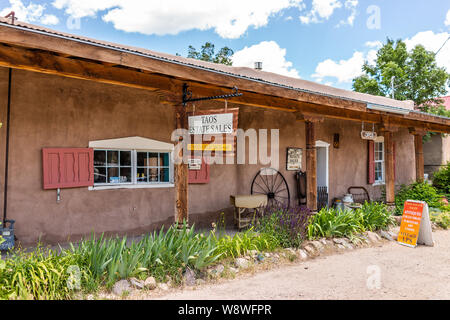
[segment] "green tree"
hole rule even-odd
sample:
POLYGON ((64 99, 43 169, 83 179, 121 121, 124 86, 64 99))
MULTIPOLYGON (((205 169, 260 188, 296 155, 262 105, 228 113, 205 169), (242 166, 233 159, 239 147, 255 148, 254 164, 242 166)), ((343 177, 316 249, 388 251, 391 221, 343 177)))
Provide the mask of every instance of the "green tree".
POLYGON ((353 79, 353 87, 354 91, 372 94, 382 96, 392 96, 396 99, 401 100, 413 100, 418 108, 425 112, 443 115, 450 116, 450 112, 446 110, 439 98, 447 93, 447 84, 450 84, 450 74, 443 68, 437 66, 435 52, 427 51, 422 45, 418 45, 408 52, 406 45, 402 40, 394 41, 388 38, 386 43, 378 50, 375 65, 370 65, 366 60, 362 69, 365 74, 353 79), (394 92, 392 92, 391 82, 394 76, 394 92))
POLYGON ((200 51, 197 51, 194 47, 190 45, 188 49, 188 58, 192 58, 200 60, 218 63, 231 66, 232 64, 231 56, 233 55, 234 51, 228 47, 224 47, 220 49, 216 54, 215 51, 215 45, 209 42, 207 42, 202 46, 200 51))

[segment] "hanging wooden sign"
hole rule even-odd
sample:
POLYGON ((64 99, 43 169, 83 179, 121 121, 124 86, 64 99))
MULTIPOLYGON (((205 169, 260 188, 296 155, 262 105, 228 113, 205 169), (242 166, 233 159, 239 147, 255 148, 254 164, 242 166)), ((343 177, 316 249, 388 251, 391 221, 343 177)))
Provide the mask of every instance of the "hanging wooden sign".
POLYGON ((188 120, 189 124, 189 133, 192 135, 217 134, 233 134, 233 113, 223 113, 221 114, 210 114, 193 116, 189 116, 188 120))
POLYGON ((377 133, 373 131, 361 131, 361 138, 364 140, 376 140, 377 138, 377 133))
POLYGON ((419 244, 423 244, 429 246, 433 246, 432 232, 427 203, 422 201, 409 200, 405 202, 402 219, 397 241, 404 246, 415 247, 419 244))
POLYGON ((234 156, 236 148, 236 137, 237 133, 239 108, 226 108, 228 109, 198 110, 188 113, 188 127, 191 138, 187 148, 192 154, 196 151, 207 152, 210 156, 215 156, 215 152, 223 152, 223 156, 234 156))

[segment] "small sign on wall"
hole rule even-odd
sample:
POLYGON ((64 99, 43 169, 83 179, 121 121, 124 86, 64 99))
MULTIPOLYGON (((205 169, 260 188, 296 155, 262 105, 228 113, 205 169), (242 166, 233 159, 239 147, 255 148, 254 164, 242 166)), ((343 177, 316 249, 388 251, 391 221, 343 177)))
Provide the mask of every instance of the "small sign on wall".
POLYGON ((301 170, 302 166, 302 149, 300 148, 287 148, 287 155, 286 170, 291 171, 296 171, 301 170))
POLYGON ((201 170, 202 160, 203 159, 197 158, 192 158, 188 159, 188 169, 191 170, 201 170))

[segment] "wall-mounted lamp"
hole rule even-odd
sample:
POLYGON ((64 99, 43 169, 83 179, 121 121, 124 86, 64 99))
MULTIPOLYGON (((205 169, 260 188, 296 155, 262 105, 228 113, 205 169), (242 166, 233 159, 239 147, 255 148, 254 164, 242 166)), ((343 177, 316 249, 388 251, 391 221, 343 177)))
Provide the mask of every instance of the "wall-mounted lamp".
POLYGON ((340 136, 337 132, 335 135, 334 133, 333 142, 333 147, 337 149, 339 148, 340 138, 340 136))

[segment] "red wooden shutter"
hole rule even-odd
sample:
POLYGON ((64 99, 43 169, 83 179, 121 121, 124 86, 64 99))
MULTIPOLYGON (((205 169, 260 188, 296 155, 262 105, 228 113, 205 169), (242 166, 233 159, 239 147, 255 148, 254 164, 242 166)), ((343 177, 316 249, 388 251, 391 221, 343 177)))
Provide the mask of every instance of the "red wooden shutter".
POLYGON ((375 154, 374 145, 375 145, 374 141, 370 140, 368 142, 368 184, 372 184, 375 183, 375 154))
POLYGON ((69 188, 78 187, 93 186, 94 182, 93 153, 93 148, 44 148, 42 152, 43 156, 43 188, 46 189, 69 188))
POLYGON ((204 158, 202 158, 201 170, 189 170, 189 178, 188 183, 191 184, 205 184, 209 183, 210 179, 210 168, 209 164, 206 163, 204 158))

